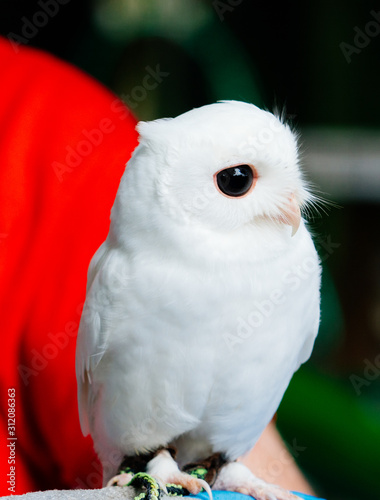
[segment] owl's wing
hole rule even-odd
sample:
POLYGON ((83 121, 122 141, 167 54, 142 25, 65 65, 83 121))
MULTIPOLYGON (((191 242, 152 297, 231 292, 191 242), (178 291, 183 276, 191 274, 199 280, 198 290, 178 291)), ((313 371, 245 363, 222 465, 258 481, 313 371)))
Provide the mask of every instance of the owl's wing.
POLYGON ((298 365, 295 371, 297 371, 303 363, 305 363, 310 357, 313 349, 314 343, 318 333, 319 327, 319 303, 315 303, 315 311, 313 324, 308 335, 306 337, 303 345, 298 357, 298 365))
POLYGON ((300 350, 298 357, 298 364, 295 371, 310 358, 313 349, 314 343, 318 333, 320 320, 320 287, 321 273, 318 255, 314 249, 314 257, 317 261, 315 274, 309 276, 308 282, 309 288, 308 294, 304 293, 303 298, 307 297, 307 307, 302 308, 303 320, 301 330, 304 334, 304 342, 300 350))
POLYGON ((109 333, 112 329, 111 320, 112 314, 105 318, 105 312, 112 300, 112 286, 107 286, 109 282, 109 274, 110 248, 104 243, 98 250, 94 256, 89 267, 87 285, 87 295, 83 310, 78 333, 76 352, 76 370, 80 424, 84 436, 89 435, 91 410, 97 397, 98 389, 93 382, 93 374, 107 349, 109 333))

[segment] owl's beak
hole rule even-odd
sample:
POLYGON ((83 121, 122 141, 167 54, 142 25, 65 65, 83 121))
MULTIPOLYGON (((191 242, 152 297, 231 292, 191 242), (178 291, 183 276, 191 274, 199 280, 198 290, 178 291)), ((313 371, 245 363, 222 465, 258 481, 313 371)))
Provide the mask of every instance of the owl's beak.
POLYGON ((278 218, 279 221, 291 226, 292 228, 292 232, 291 236, 295 235, 300 225, 301 219, 301 214, 299 205, 295 198, 295 194, 292 194, 288 202, 282 209, 282 214, 278 218))

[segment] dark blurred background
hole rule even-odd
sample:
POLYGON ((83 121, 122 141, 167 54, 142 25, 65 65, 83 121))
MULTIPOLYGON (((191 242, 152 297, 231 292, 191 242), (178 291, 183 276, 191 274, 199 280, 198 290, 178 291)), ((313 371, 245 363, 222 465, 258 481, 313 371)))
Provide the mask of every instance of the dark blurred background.
POLYGON ((380 12, 374 2, 330 1, 323 0, 314 4, 298 1, 277 3, 242 0, 167 0, 163 2, 148 0, 2 0, 0 31, 17 50, 19 43, 40 48, 76 65, 117 93, 140 119, 174 116, 191 108, 222 99, 241 99, 268 108, 281 110, 300 132, 304 168, 320 196, 332 202, 310 216, 310 224, 324 265, 321 330, 312 360, 295 375, 278 413, 278 425, 293 454, 318 492, 331 500, 377 498, 380 442, 380 238, 379 234, 380 162, 379 96, 380 12), (146 74, 154 75, 157 85, 146 85, 146 74))

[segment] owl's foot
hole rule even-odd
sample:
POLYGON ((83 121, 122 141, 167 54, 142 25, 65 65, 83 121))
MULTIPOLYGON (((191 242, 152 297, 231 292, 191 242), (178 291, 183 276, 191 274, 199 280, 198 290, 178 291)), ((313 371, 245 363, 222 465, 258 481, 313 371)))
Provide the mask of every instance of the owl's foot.
POLYGON ((108 481, 106 485, 107 487, 114 486, 127 486, 135 475, 131 472, 125 472, 121 471, 121 472, 113 477, 108 481))
POLYGON ((181 496, 199 493, 202 489, 206 490, 211 500, 212 496, 210 485, 203 479, 208 470, 198 467, 194 467, 190 473, 180 471, 177 464, 168 449, 161 449, 156 452, 144 456, 132 457, 126 457, 120 469, 119 473, 108 481, 107 486, 132 486, 139 489, 146 490, 136 496, 134 500, 157 500, 161 497, 163 492, 171 496, 181 496))
POLYGON ((300 498, 292 493, 280 487, 266 482, 256 477, 246 466, 241 463, 235 462, 231 462, 222 467, 214 484, 212 489, 219 490, 224 490, 242 493, 253 497, 257 500, 300 500, 300 498))
POLYGON ((212 500, 212 496, 211 489, 208 483, 201 478, 195 475, 191 475, 185 472, 180 471, 177 464, 170 453, 166 449, 162 449, 147 465, 147 471, 151 476, 155 478, 163 490, 176 495, 187 494, 187 493, 196 494, 200 492, 203 488, 208 494, 211 500, 212 500), (181 493, 181 488, 183 489, 181 493))

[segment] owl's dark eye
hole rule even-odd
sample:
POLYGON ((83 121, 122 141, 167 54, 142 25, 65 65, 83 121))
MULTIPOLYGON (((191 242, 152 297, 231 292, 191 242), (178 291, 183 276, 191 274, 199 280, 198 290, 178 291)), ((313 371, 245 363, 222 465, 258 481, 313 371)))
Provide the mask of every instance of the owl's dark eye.
POLYGON ((255 176, 251 167, 246 164, 238 165, 219 171, 215 176, 217 185, 220 191, 227 196, 232 197, 241 197, 247 194, 253 185, 255 180, 255 176))

